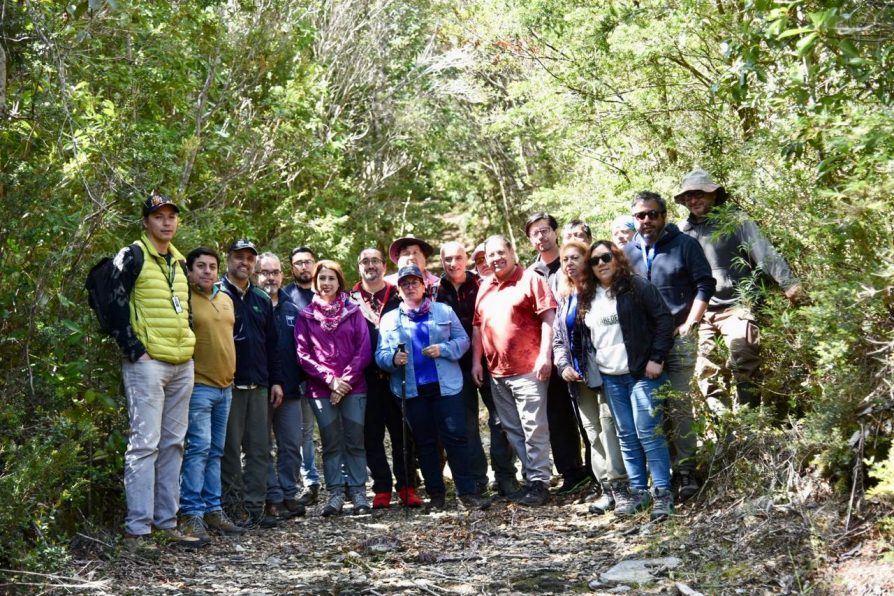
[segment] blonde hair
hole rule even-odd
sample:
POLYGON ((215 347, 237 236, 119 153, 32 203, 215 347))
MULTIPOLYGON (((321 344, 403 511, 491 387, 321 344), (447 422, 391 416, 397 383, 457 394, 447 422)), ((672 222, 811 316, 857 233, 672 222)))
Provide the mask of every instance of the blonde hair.
MULTIPOLYGON (((560 260, 569 250, 573 249, 579 252, 582 258, 582 270, 585 277, 592 277, 592 273, 587 265, 587 261, 589 257, 589 247, 584 243, 578 240, 569 240, 560 247, 560 260)), ((577 283, 573 280, 569 279, 563 270, 558 286, 560 297, 566 298, 577 291, 577 283)))

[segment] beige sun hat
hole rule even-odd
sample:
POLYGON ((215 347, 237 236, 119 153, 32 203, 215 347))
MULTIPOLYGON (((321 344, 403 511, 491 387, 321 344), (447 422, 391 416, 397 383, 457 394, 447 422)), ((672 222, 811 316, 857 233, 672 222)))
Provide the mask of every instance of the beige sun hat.
POLYGON ((700 190, 706 192, 714 192, 724 187, 715 183, 707 172, 699 167, 690 172, 683 178, 681 190, 673 197, 677 204, 686 205, 683 196, 687 191, 700 190))

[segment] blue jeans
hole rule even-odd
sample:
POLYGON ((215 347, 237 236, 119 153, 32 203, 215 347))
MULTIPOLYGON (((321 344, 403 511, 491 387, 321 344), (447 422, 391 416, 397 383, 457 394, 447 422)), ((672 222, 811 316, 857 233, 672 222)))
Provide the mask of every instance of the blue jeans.
POLYGON ((186 437, 186 447, 182 465, 181 478, 180 511, 184 515, 193 516, 221 510, 221 459, 223 454, 232 394, 232 386, 221 388, 195 383, 189 404, 189 419, 186 437))
POLYGON ((408 422, 414 437, 421 470, 425 483, 426 492, 429 496, 444 495, 446 491, 441 470, 437 446, 439 439, 446 452, 458 496, 476 493, 475 482, 471 476, 469 451, 466 428, 466 408, 463 394, 449 396, 427 397, 415 397, 406 400, 406 410, 408 422))
POLYGON ((638 380, 628 374, 618 375, 603 374, 603 388, 614 418, 622 453, 624 463, 631 487, 638 489, 647 489, 647 478, 646 461, 652 476, 653 488, 670 489, 670 457, 666 439, 662 430, 662 405, 655 395, 658 389, 669 380, 663 372, 659 378, 654 380, 644 377, 638 380))
POLYGON ((305 486, 320 485, 320 478, 318 470, 315 464, 314 428, 315 418, 311 407, 309 398, 303 397, 299 399, 302 409, 302 431, 303 443, 301 448, 302 464, 302 475, 305 486))
POLYGON ((364 430, 366 394, 350 394, 341 399, 338 405, 333 406, 329 399, 308 399, 319 427, 322 444, 323 466, 327 489, 331 493, 343 493, 346 484, 350 490, 364 490, 367 479, 367 470, 364 440, 364 430))
POLYGON ((270 441, 272 446, 274 438, 276 445, 276 460, 271 456, 268 466, 267 487, 267 502, 278 503, 296 498, 301 470, 301 452, 303 424, 301 398, 285 398, 278 408, 269 408, 270 425, 274 436, 270 441))

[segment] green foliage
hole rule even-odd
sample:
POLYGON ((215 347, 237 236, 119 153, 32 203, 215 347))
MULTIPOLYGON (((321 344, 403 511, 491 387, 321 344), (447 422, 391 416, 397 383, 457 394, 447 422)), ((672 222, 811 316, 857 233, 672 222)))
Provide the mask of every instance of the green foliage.
MULTIPOLYGON (((352 278, 356 251, 409 232, 438 241, 457 238, 472 246, 492 232, 514 236, 524 257, 534 256, 520 230, 527 212, 544 209, 590 222, 596 237, 608 237, 608 221, 627 210, 632 192, 649 188, 670 197, 692 165, 706 167, 789 260, 810 297, 800 308, 790 308, 775 287, 755 282, 765 364, 763 395, 780 412, 797 418, 793 459, 802 467, 815 466, 842 486, 850 485, 855 453, 847 442, 862 422, 880 437, 871 467, 881 487, 889 482, 888 444, 894 400, 894 223, 894 148, 892 8, 884 3, 843 0, 708 2, 703 0, 586 2, 575 0, 434 2, 272 1, 263 3, 3 2, 0 42, 6 56, 5 102, 0 107, 0 359, 5 365, 0 381, 0 564, 51 568, 57 548, 84 520, 117 525, 122 503, 120 480, 127 422, 114 343, 97 335, 80 285, 90 265, 138 235, 138 205, 152 188, 174 196, 184 207, 176 245, 185 250, 202 243, 222 250, 235 237, 247 236, 280 255, 304 243, 343 262, 352 278)), ((736 470, 745 485, 758 473, 742 462, 736 470)), ((768 445, 788 445, 786 437, 773 435, 768 445)), ((687 215, 673 204, 673 217, 687 215)))

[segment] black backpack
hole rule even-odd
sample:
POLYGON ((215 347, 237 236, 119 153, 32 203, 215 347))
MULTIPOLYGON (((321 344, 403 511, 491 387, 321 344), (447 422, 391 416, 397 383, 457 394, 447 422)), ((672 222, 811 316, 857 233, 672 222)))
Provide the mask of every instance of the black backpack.
MULTIPOLYGON (((110 306, 119 299, 113 294, 115 290, 112 286, 112 280, 114 267, 114 257, 106 256, 94 265, 89 272, 85 282, 85 288, 87 292, 89 304, 96 316, 101 332, 109 335, 112 330, 110 325, 109 316, 110 306)), ((135 273, 138 275, 143 265, 144 259, 143 251, 136 241, 131 245, 133 249, 135 273)))

